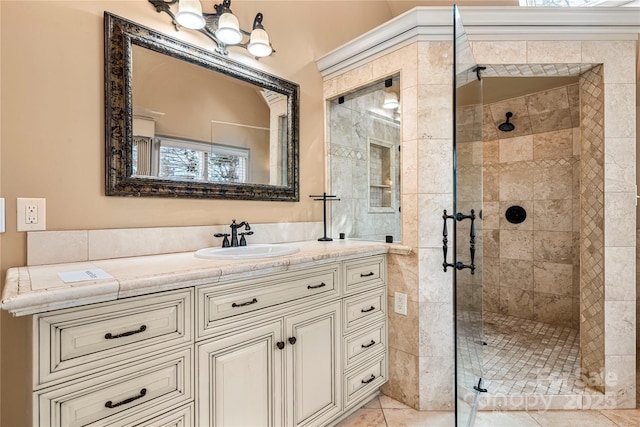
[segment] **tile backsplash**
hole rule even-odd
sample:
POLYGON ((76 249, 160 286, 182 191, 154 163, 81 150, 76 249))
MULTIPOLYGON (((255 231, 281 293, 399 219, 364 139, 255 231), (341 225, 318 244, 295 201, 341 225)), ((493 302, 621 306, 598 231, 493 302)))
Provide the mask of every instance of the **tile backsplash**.
MULTIPOLYGON (((207 247, 221 246, 221 239, 213 237, 214 233, 229 232, 229 225, 169 227, 147 228, 57 231, 27 232, 27 266, 59 263, 78 262, 105 259, 193 251, 207 247)), ((277 243, 318 239, 323 235, 323 222, 299 222, 295 223, 279 223, 251 224, 253 235, 247 238, 248 243, 277 243)))

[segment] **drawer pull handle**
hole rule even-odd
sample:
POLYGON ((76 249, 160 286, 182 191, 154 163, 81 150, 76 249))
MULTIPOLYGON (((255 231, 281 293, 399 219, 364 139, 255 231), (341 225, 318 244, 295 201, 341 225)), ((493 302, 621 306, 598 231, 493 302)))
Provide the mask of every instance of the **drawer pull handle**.
POLYGON ((374 272, 370 272, 368 273, 362 273, 361 272, 360 277, 369 277, 374 275, 374 272))
POLYGON ((376 377, 372 374, 371 374, 370 378, 369 378, 365 380, 361 380, 361 383, 364 384, 368 384, 375 380, 376 377))
POLYGON ((368 348, 374 345, 375 345, 376 342, 373 340, 371 340, 370 343, 366 344, 362 344, 361 346, 364 350, 364 348, 368 348))
POLYGON ((364 313, 370 312, 376 309, 375 308, 374 306, 370 306, 370 308, 366 309, 361 309, 361 312, 364 313))
POLYGON ((289 337, 291 338, 288 338, 289 343, 292 345, 294 345, 297 341, 298 340, 294 337, 289 337))
POLYGON ((277 348, 281 350, 284 349, 285 345, 285 342, 281 341, 282 342, 277 342, 276 344, 277 348))
POLYGON ((122 333, 115 335, 110 334, 112 333, 106 333, 104 337, 106 338, 104 339, 115 339, 132 335, 144 332, 147 328, 146 325, 142 325, 139 329, 122 333))
POLYGON ((142 388, 139 393, 139 395, 132 397, 126 399, 120 402, 114 404, 112 401, 108 401, 105 403, 105 407, 109 408, 113 408, 126 404, 130 403, 145 396, 147 394, 147 390, 146 388, 142 388))
POLYGON ((255 298, 251 299, 253 300, 247 302, 241 303, 233 303, 232 306, 234 308, 246 306, 257 303, 259 301, 255 298))
POLYGON ((326 286, 326 285, 323 281, 321 284, 317 285, 309 285, 308 284, 307 289, 316 289, 321 288, 326 286))

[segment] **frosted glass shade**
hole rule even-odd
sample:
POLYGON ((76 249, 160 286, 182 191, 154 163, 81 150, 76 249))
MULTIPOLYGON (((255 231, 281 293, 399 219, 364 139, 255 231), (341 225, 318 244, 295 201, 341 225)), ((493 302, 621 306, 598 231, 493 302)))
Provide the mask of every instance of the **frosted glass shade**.
POLYGON ((399 102, 397 94, 393 92, 386 92, 384 96, 383 107, 385 109, 393 109, 398 108, 399 104, 399 102))
POLYGON ((179 0, 178 11, 175 16, 175 18, 178 24, 186 28, 198 30, 204 28, 206 22, 202 14, 202 8, 199 0, 179 0))
POLYGON ((264 57, 269 56, 272 52, 272 47, 270 46, 269 37, 266 31, 262 29, 257 28, 252 31, 249 44, 247 47, 247 49, 250 53, 256 57, 264 57))
POLYGON ((231 13, 223 13, 220 17, 218 23, 218 27, 215 33, 216 37, 223 43, 228 45, 232 45, 237 44, 241 42, 243 37, 239 29, 239 24, 237 18, 231 13))

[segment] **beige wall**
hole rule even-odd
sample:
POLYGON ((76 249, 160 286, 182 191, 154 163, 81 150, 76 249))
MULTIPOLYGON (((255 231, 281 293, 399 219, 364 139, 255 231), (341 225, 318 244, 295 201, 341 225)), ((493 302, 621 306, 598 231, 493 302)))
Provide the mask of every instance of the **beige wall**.
MULTIPOLYGON (((232 50, 231 57, 301 84, 300 147, 300 199, 299 203, 104 197, 103 14, 105 10, 212 50, 213 43, 200 34, 175 31, 167 15, 157 13, 146 0, 116 1, 4 1, 0 3, 1 17, 1 132, 0 195, 7 200, 7 232, 1 236, 3 248, 0 273, 3 279, 8 267, 25 265, 26 259, 26 234, 16 232, 16 197, 45 197, 47 201, 47 229, 55 230, 224 224, 234 217, 252 222, 280 222, 317 221, 322 219, 321 205, 309 199, 308 195, 323 192, 324 161, 322 80, 315 63, 316 58, 391 18, 387 2, 340 1, 339 14, 349 25, 327 26, 336 11, 337 2, 247 1, 235 0, 233 10, 244 27, 250 26, 257 11, 265 13, 264 24, 278 53, 257 62, 232 50)), ((3 311, 1 338, 2 346, 2 425, 27 425, 30 421, 26 405, 30 400, 29 373, 29 318, 11 318, 3 311)), ((206 2, 203 7, 212 9, 213 2, 206 2)))

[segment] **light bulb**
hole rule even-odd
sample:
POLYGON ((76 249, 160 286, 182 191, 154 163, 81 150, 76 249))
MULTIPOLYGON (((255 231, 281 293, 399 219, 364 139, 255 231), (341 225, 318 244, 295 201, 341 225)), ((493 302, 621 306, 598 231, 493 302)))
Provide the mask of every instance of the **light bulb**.
POLYGON ((249 45, 247 46, 247 50, 256 57, 266 57, 270 55, 273 51, 269 41, 269 37, 267 33, 264 29, 257 28, 252 31, 249 45))

